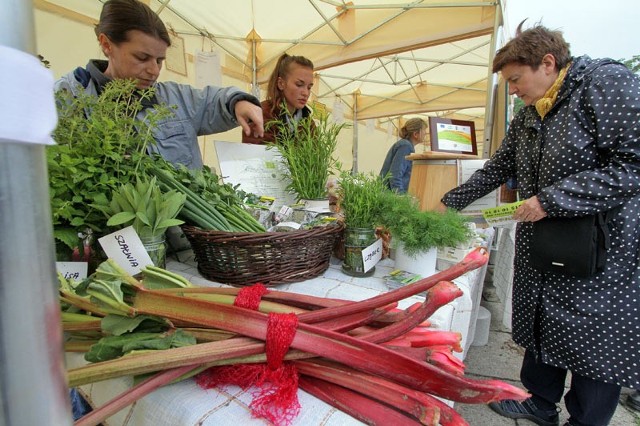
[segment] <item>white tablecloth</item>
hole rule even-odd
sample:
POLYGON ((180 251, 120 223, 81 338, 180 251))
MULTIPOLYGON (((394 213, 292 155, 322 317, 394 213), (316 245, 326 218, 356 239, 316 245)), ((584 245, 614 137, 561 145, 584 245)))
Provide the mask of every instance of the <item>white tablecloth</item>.
MULTIPOLYGON (((261 419, 253 419, 248 407, 252 399, 251 389, 246 392, 235 386, 227 386, 219 390, 202 390, 191 378, 184 381, 158 389, 105 421, 104 426, 215 426, 264 425, 269 423, 261 419)), ((341 272, 340 262, 334 259, 331 266, 322 276, 302 282, 278 286, 278 290, 288 291, 318 296, 354 300, 362 300, 389 290, 383 277, 393 271, 393 261, 386 259, 377 264, 373 277, 359 278, 348 276, 341 272)), ((430 318, 434 328, 462 332, 464 352, 458 356, 463 359, 473 338, 473 334, 486 267, 468 273, 454 281, 464 291, 464 296, 441 308, 430 318)), ((292 426, 307 426, 318 425, 327 426, 362 425, 357 420, 300 390, 299 398, 302 409, 292 426)), ((132 385, 132 377, 125 377, 82 386, 80 391, 92 405, 100 406, 132 385)), ((181 262, 168 261, 167 269, 180 273, 196 285, 215 286, 221 285, 205 279, 198 273, 192 256, 180 253, 181 262)), ((76 367, 85 363, 81 354, 67 354, 68 367, 76 367)), ((423 297, 416 296, 399 302, 401 308, 423 301, 423 297)))

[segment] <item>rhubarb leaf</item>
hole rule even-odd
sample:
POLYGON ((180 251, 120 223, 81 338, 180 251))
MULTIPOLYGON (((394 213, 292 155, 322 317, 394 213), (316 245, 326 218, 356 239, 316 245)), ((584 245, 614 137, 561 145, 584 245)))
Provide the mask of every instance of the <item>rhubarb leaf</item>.
POLYGON ((134 318, 110 314, 101 319, 101 329, 107 333, 115 336, 119 336, 135 330, 139 332, 142 331, 149 333, 157 333, 165 331, 168 328, 169 322, 164 318, 147 315, 139 315, 134 318))
POLYGON ((144 339, 128 342, 122 347, 124 354, 135 350, 163 350, 187 346, 191 346, 196 344, 196 339, 192 336, 179 329, 174 332, 161 338, 149 339, 144 339))
POLYGON ((125 354, 123 347, 136 341, 151 340, 161 338, 165 335, 162 333, 130 333, 120 336, 112 336, 104 337, 97 343, 91 346, 90 350, 85 355, 85 360, 91 362, 99 362, 117 358, 125 354))
POLYGON ((87 287, 87 293, 91 296, 91 300, 98 306, 110 312, 126 315, 134 315, 135 311, 124 301, 124 293, 121 287, 123 281, 110 281, 94 279, 87 287))
POLYGON ((95 279, 100 280, 105 280, 116 279, 124 281, 130 276, 127 272, 123 269, 112 259, 108 259, 101 263, 98 267, 95 274, 95 279))
POLYGON ((120 336, 110 336, 104 337, 97 343, 91 346, 90 350, 85 355, 85 360, 91 362, 99 362, 117 358, 133 351, 142 350, 160 350, 195 345, 196 339, 179 329, 172 333, 145 333, 141 332, 127 333, 120 336))

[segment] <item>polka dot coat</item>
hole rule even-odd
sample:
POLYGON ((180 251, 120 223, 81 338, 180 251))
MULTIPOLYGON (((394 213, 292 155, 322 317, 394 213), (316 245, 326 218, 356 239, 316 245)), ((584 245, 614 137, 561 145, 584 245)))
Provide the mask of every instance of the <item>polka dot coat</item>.
POLYGON ((499 186, 512 176, 517 178, 521 198, 526 199, 536 195, 549 217, 575 217, 603 212, 618 207, 610 224, 611 242, 605 269, 589 279, 539 271, 531 265, 529 252, 532 229, 531 223, 519 223, 517 227, 513 290, 513 338, 518 344, 535 352, 545 363, 570 370, 587 377, 636 389, 640 389, 640 192, 640 80, 625 67, 608 59, 594 60, 584 56, 574 60, 551 111, 542 120, 533 106, 523 108, 514 118, 500 147, 491 159, 464 184, 446 194, 442 200, 447 206, 460 209, 499 186))

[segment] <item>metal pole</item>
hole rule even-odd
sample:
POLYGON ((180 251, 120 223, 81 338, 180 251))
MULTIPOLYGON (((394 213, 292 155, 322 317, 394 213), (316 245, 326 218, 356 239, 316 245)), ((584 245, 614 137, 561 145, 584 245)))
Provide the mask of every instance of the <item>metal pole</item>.
MULTIPOLYGON (((54 249, 44 145, 9 142, 0 139, 0 399, 0 424, 10 426, 34 425, 55 426, 72 424, 68 392, 65 377, 60 312, 57 297, 54 249)), ((3 12, 0 18, 0 44, 29 53, 35 53, 34 17, 31 0, 0 0, 0 8, 3 12)), ((12 99, 0 99, 0 102, 17 102, 12 99)))
POLYGON ((353 136, 352 155, 353 159, 352 166, 352 174, 358 173, 358 123, 357 119, 358 111, 358 107, 357 103, 358 99, 358 92, 353 93, 353 136))
POLYGON ((491 49, 489 58, 487 82, 487 99, 485 107, 485 121, 483 147, 483 158, 489 158, 492 150, 492 138, 495 116, 495 110, 498 81, 498 77, 492 70, 492 62, 497 49, 498 37, 498 32, 503 23, 502 6, 500 1, 495 7, 496 11, 493 31, 490 49, 491 49))

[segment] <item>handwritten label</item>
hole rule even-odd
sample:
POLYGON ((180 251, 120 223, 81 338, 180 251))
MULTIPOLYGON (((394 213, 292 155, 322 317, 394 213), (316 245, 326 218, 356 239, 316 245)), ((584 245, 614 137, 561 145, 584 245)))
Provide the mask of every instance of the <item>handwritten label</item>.
POLYGON ((66 279, 72 279, 76 281, 80 281, 87 277, 88 267, 88 262, 56 262, 56 270, 66 279))
POLYGON ((142 268, 153 264, 140 239, 133 227, 130 226, 98 239, 100 244, 108 257, 112 259, 129 274, 134 275, 140 272, 142 268))
POLYGON ((382 239, 377 239, 374 243, 367 247, 362 250, 363 268, 365 273, 372 268, 381 260, 382 256, 382 239))
POLYGON ((491 226, 497 227, 502 226, 506 226, 516 221, 513 218, 513 214, 522 203, 524 201, 519 201, 513 203, 503 204, 499 206, 487 209, 482 210, 482 214, 486 222, 491 226))
POLYGON ((289 219, 293 213, 293 209, 289 206, 283 205, 280 209, 276 216, 276 222, 282 222, 289 219))

